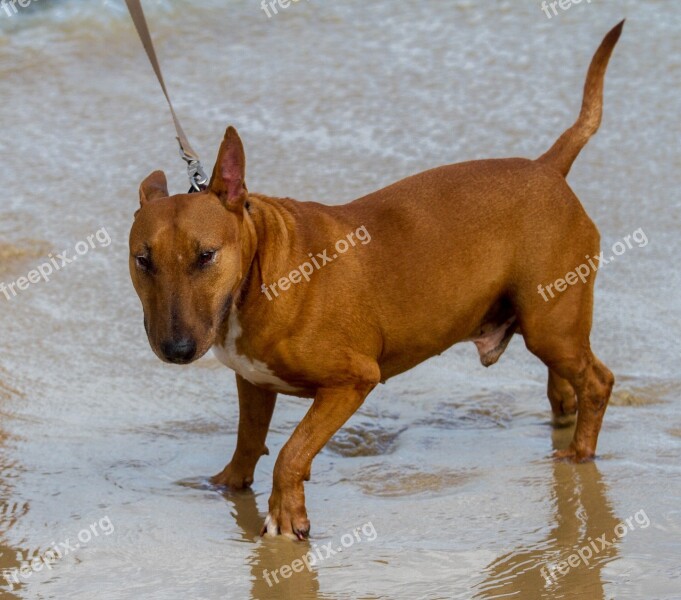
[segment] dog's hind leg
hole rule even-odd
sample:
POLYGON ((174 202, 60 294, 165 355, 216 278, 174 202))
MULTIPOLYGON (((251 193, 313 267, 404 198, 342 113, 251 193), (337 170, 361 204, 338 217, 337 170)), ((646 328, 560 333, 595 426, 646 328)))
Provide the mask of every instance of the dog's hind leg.
POLYGON ((549 369, 547 393, 551 405, 553 416, 553 423, 554 427, 566 427, 574 424, 575 418, 577 411, 577 399, 575 390, 568 380, 564 379, 558 375, 556 371, 549 369))
POLYGON ((530 325, 523 323, 523 332, 528 349, 542 360, 560 379, 564 379, 575 390, 577 398, 577 421, 573 439, 569 447, 556 453, 556 457, 570 459, 576 462, 581 462, 592 459, 595 455, 598 437, 614 382, 614 378, 612 374, 591 351, 588 335, 578 333, 579 327, 562 328, 555 318, 547 321, 534 322, 530 325))
POLYGON ((569 447, 556 453, 557 457, 571 459, 578 463, 595 457, 598 436, 614 382, 613 375, 592 352, 589 339, 591 328, 593 304, 593 278, 585 284, 572 286, 551 303, 537 302, 533 295, 521 296, 518 311, 521 331, 528 349, 545 363, 550 370, 549 394, 555 414, 557 409, 563 412, 571 408, 571 398, 568 385, 575 391, 577 399, 577 421, 573 439, 569 447))
POLYGON ((585 356, 582 369, 574 372, 572 376, 577 394, 578 402, 577 423, 573 439, 570 445, 567 449, 556 452, 556 457, 570 459, 576 462, 582 462, 595 456, 598 437, 604 416, 614 383, 614 377, 611 371, 589 350, 585 356))

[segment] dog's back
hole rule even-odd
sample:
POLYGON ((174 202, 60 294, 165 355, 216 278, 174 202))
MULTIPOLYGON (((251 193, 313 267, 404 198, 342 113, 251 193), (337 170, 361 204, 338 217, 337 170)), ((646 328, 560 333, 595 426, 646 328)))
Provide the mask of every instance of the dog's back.
POLYGON ((390 375, 408 368, 461 340, 475 338, 490 324, 498 325, 515 312, 530 311, 543 299, 537 293, 538 284, 556 279, 598 253, 600 238, 598 231, 565 179, 576 157, 601 124, 603 87, 607 64, 624 25, 622 21, 606 35, 592 60, 586 80, 582 108, 578 120, 537 161, 516 158, 473 161, 436 168, 405 179, 335 210, 339 222, 361 223, 376 234, 372 243, 382 248, 363 257, 361 267, 349 261, 332 275, 341 282, 353 269, 362 268, 363 277, 353 289, 354 299, 372 306, 366 317, 382 332, 384 368, 390 375), (414 303, 414 291, 419 292, 424 301, 414 303))

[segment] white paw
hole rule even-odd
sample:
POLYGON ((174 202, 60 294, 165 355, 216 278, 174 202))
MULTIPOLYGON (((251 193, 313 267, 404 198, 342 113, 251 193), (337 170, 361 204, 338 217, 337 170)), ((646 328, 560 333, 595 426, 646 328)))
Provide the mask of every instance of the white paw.
POLYGON ((270 536, 279 536, 279 525, 275 518, 269 513, 265 520, 264 529, 266 534, 270 536))
POLYGON ((273 537, 278 537, 282 535, 287 538, 293 540, 298 540, 298 538, 295 534, 289 533, 281 534, 279 524, 275 517, 273 517, 271 513, 268 513, 262 531, 261 535, 267 535, 273 537))

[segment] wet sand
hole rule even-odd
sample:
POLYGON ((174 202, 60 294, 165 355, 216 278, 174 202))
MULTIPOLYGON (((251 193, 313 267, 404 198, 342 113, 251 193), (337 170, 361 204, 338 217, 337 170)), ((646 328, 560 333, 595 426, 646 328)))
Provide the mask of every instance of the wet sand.
POLYGON ((144 3, 172 95, 195 147, 210 167, 226 124, 236 124, 247 147, 251 191, 338 204, 435 165, 491 156, 539 156, 571 122, 578 111, 587 64, 604 33, 623 17, 629 19, 608 71, 603 128, 580 155, 568 180, 602 232, 604 249, 641 227, 650 242, 618 257, 597 276, 593 347, 619 380, 602 431, 597 462, 578 466, 553 463, 551 451, 568 445, 571 429, 551 429, 545 369, 515 338, 498 365, 484 370, 472 344, 459 346, 378 388, 316 460, 306 493, 313 538, 304 544, 259 537, 277 453, 307 409, 308 401, 281 396, 268 440, 271 455, 261 460, 251 492, 227 493, 210 487, 208 477, 222 469, 235 446, 238 412, 233 375, 211 356, 186 369, 162 365, 147 346, 140 307, 127 274, 127 239, 141 179, 155 168, 165 169, 173 192, 187 187, 165 103, 121 2, 48 4, 0 21, 0 148, 4 162, 0 211, 0 282, 14 282, 43 263, 50 252, 75 251, 77 244, 104 227, 111 239, 11 299, 0 296, 0 565, 5 573, 25 567, 13 592, 0 578, 1 598, 304 599, 605 598, 677 600, 681 595, 681 454, 679 274, 679 78, 681 73, 678 8, 670 1, 581 3, 548 20, 537 3, 424 1, 419 3, 299 2, 269 19, 256 2, 206 0, 197 6, 171 1, 144 3), (281 570, 310 552, 316 564, 284 577, 281 570), (569 557, 591 547, 589 561, 569 557), (64 556, 45 556, 56 544, 64 556))

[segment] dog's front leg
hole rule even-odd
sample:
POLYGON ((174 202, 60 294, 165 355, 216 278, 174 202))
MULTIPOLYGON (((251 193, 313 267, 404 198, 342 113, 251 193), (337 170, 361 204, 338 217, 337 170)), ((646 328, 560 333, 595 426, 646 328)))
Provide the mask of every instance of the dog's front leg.
POLYGON ((376 384, 367 383, 344 387, 319 389, 311 407, 281 451, 275 464, 273 482, 273 490, 269 500, 269 512, 261 534, 294 536, 300 539, 308 538, 310 525, 307 517, 303 482, 310 479, 312 460, 330 439, 356 411, 376 384))
POLYGON ((242 489, 248 487, 252 484, 256 464, 261 456, 269 453, 265 442, 276 401, 277 394, 258 388, 238 375, 236 377, 239 400, 239 408, 240 412, 237 445, 232 459, 222 472, 212 478, 212 483, 236 489, 242 489))

